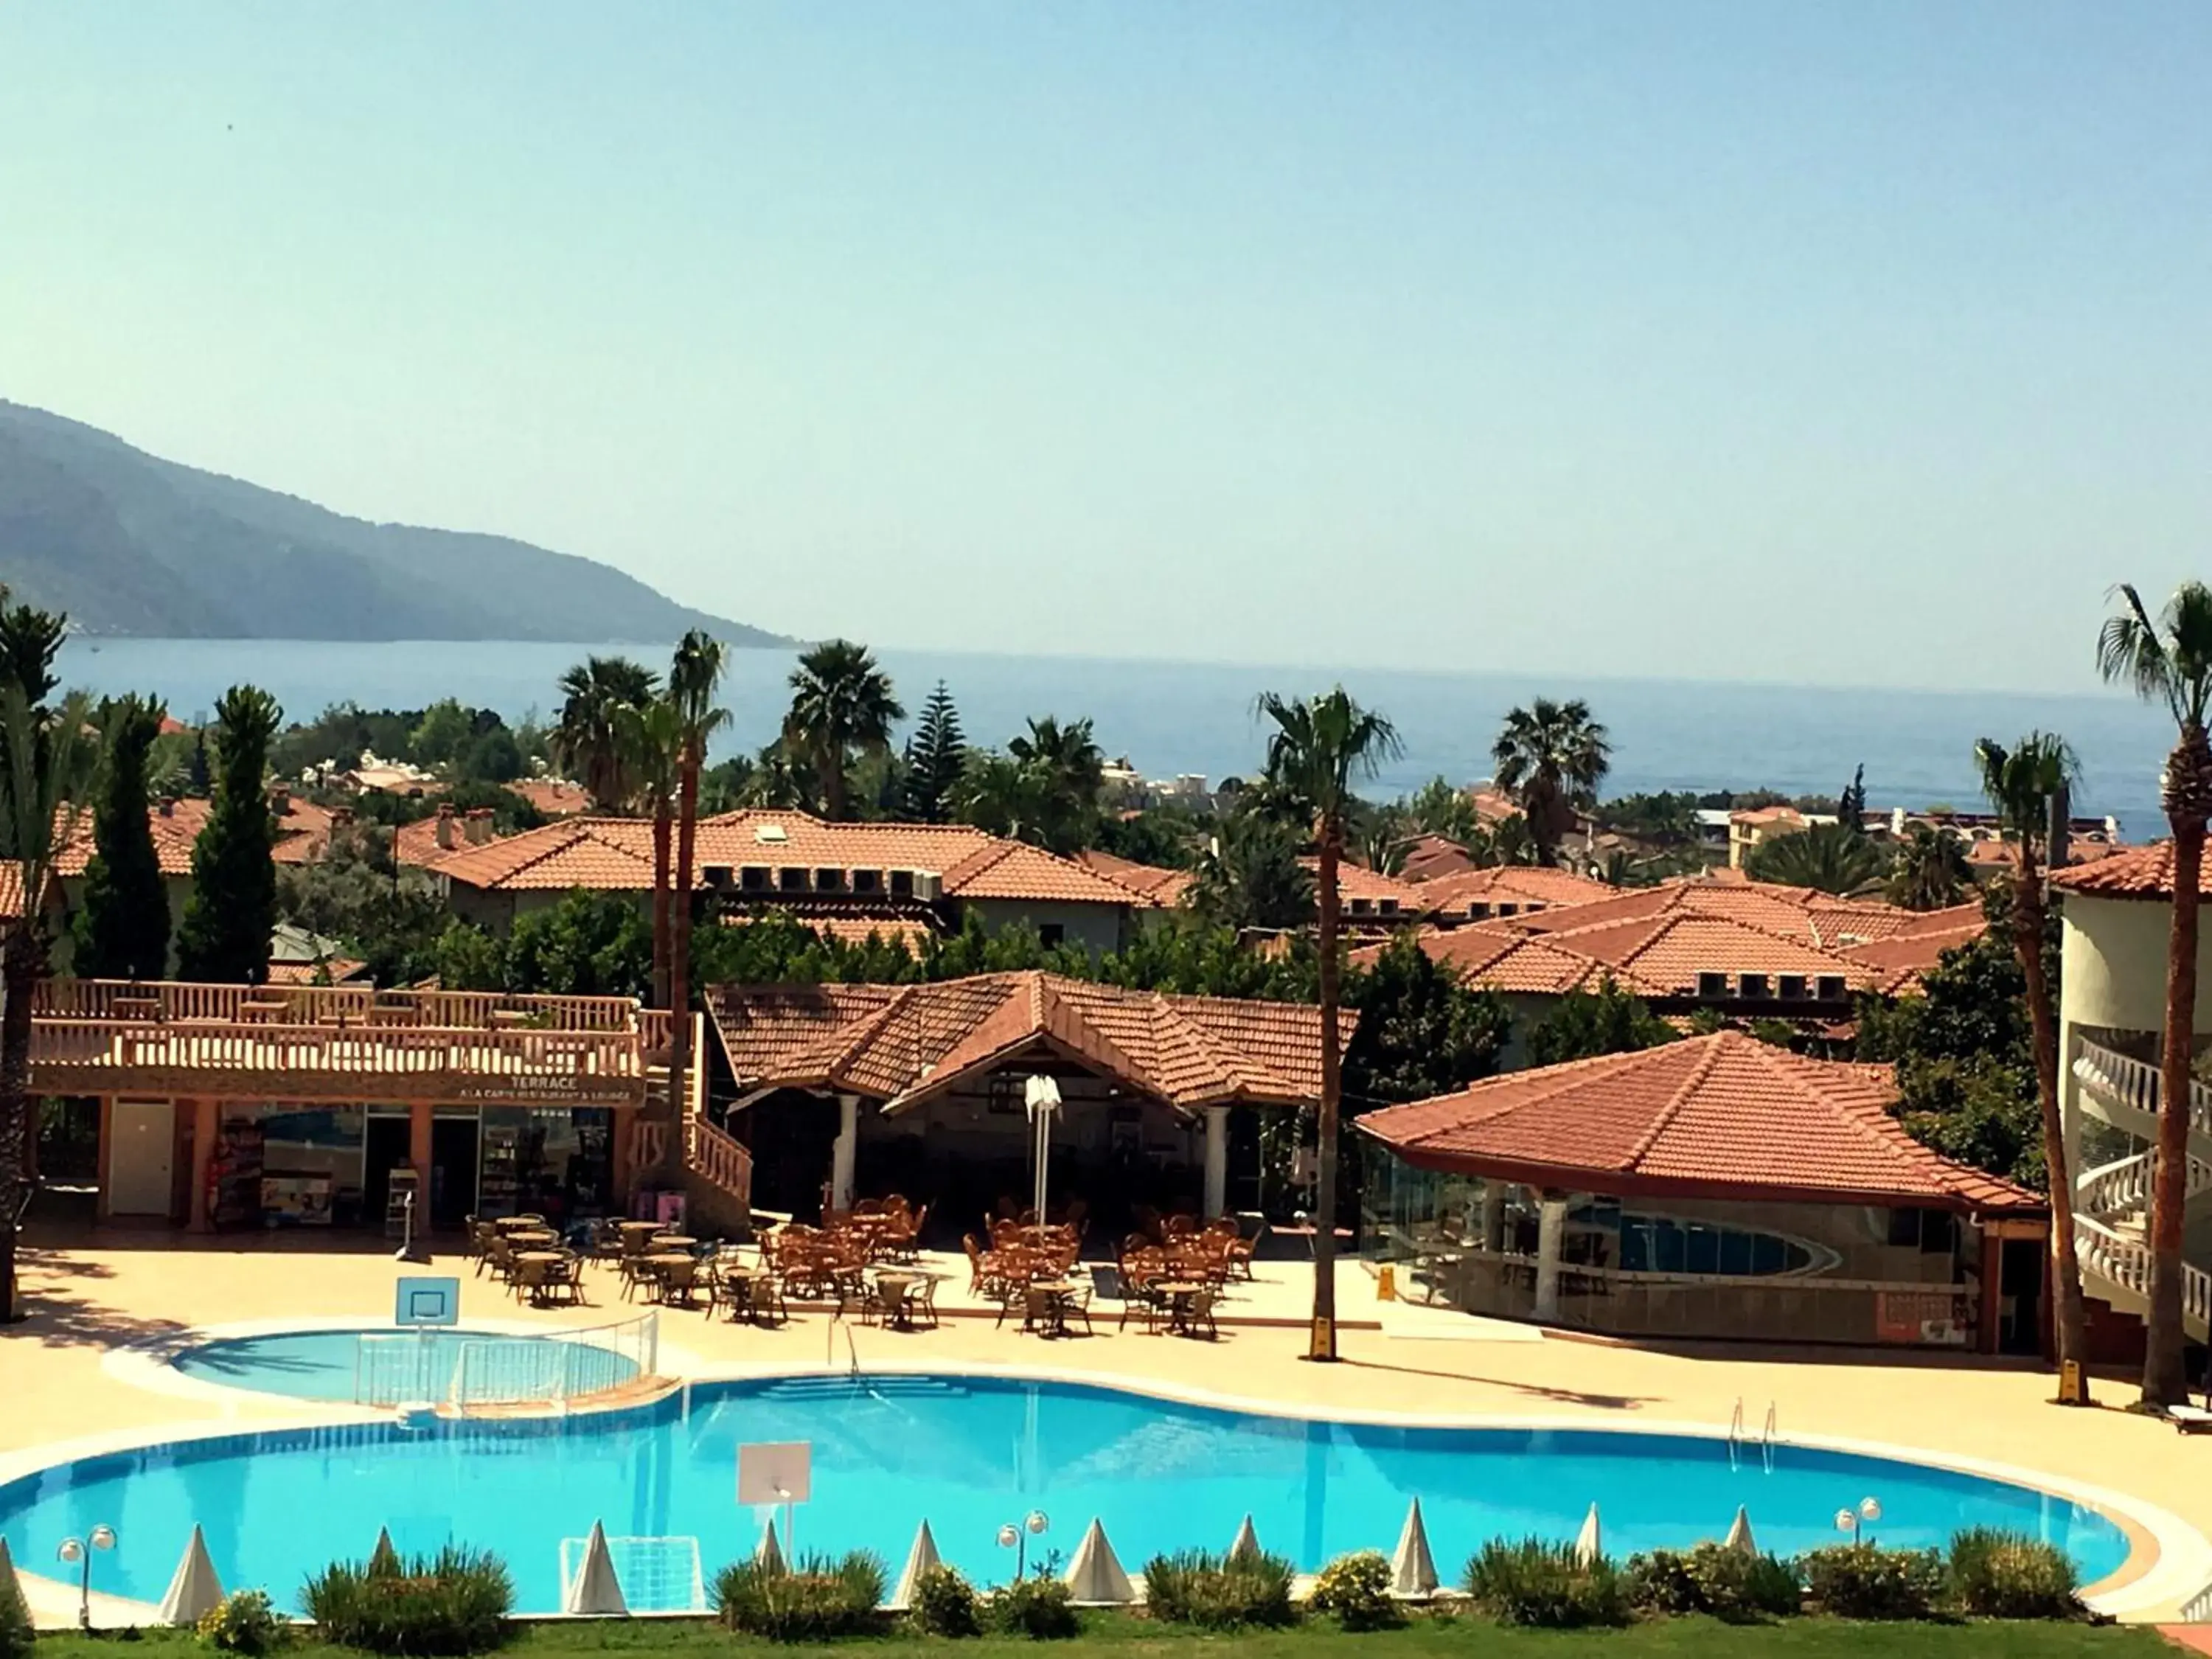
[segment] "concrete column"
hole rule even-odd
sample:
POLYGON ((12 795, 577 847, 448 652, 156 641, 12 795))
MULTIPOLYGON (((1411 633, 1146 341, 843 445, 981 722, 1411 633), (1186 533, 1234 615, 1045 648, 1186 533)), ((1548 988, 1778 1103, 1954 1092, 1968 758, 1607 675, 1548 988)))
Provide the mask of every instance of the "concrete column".
POLYGON ((219 1102, 204 1097, 190 1103, 194 1115, 187 1219, 188 1231, 204 1234, 213 1231, 210 1205, 209 1176, 219 1128, 219 1102))
POLYGON ((1505 1184, 1493 1177, 1485 1177, 1480 1206, 1480 1247, 1486 1253, 1496 1254, 1502 1250, 1504 1243, 1505 1184))
POLYGON ((830 1207, 840 1211, 849 1210, 853 1205, 857 1150, 859 1097, 850 1094, 837 1096, 840 1114, 839 1131, 833 1147, 833 1161, 830 1189, 830 1207))
POLYGON ((638 1109, 632 1104, 617 1103, 611 1116, 611 1179, 614 1209, 617 1214, 634 1217, 632 1180, 634 1165, 632 1143, 638 1109))
POLYGON ((98 1190, 95 1210, 96 1219, 105 1221, 112 1215, 110 1189, 110 1177, 112 1143, 112 1120, 113 1096, 105 1095, 99 1097, 99 1115, 96 1164, 98 1190))
POLYGON ((418 1201, 427 1206, 429 1200, 433 1138, 433 1105, 426 1102, 416 1102, 410 1104, 410 1161, 418 1176, 418 1201))
POLYGON ((1204 1215, 1206 1219, 1217 1218, 1225 1212, 1228 1146, 1228 1108, 1214 1107, 1205 1109, 1204 1215))
POLYGON ((1553 1322, 1559 1318, 1559 1287, 1560 1260, 1568 1204, 1566 1196, 1545 1194, 1540 1202, 1540 1221, 1534 1316, 1540 1321, 1553 1322))

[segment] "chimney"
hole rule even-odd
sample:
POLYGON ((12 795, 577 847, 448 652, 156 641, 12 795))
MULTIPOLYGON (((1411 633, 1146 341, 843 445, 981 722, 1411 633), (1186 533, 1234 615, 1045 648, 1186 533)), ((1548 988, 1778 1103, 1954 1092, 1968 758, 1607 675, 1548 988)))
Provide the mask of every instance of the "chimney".
POLYGON ((470 845, 482 845, 489 841, 493 835, 493 811, 491 808, 479 807, 466 811, 464 827, 465 842, 470 845))
POLYGON ((269 801, 272 811, 280 817, 289 814, 290 804, 290 792, 288 785, 278 783, 271 786, 269 792, 269 801))
POLYGON ((2070 827, 2070 791, 2068 784, 2062 777, 2050 797, 2046 849, 2046 866, 2051 869, 2063 868, 2067 863, 2069 854, 2070 827))
POLYGON ((157 808, 159 815, 165 818, 173 817, 177 799, 172 795, 164 795, 158 800, 157 808))
POLYGON ((459 843, 459 836, 453 810, 449 803, 441 803, 435 811, 435 834, 437 845, 441 849, 450 850, 459 843))

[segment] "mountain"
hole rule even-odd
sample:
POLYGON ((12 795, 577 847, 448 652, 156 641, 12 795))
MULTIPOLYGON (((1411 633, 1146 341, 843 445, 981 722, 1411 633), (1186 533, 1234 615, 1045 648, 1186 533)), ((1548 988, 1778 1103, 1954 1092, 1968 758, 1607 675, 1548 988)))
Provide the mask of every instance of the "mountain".
POLYGON ((365 522, 278 492, 155 458, 102 431, 41 410, 0 400, 0 578, 19 599, 63 611, 88 632, 145 636, 372 641, 401 639, 665 642, 696 626, 736 647, 778 647, 792 641, 682 606, 609 566, 502 537, 365 522))

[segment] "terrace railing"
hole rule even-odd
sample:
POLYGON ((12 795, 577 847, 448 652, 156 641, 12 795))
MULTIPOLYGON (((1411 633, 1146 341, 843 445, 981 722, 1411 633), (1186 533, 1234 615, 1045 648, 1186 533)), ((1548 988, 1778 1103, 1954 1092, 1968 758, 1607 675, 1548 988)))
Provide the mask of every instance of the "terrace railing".
POLYGON ((215 984, 173 981, 143 982, 58 978, 41 984, 33 1012, 42 1020, 130 1020, 137 1022, 355 1026, 364 1025, 481 1030, 528 1028, 563 1031, 635 1033, 640 1030, 640 1005, 629 998, 520 995, 478 992, 379 990, 373 988, 215 984))
MULTIPOLYGON (((2091 1097, 2151 1118, 2159 1115, 2161 1090, 2158 1067, 2094 1042, 2083 1042, 2073 1066, 2074 1075, 2091 1097)), ((2212 1087, 2193 1080, 2190 1091, 2190 1120, 2192 1134, 2212 1136, 2212 1087)))

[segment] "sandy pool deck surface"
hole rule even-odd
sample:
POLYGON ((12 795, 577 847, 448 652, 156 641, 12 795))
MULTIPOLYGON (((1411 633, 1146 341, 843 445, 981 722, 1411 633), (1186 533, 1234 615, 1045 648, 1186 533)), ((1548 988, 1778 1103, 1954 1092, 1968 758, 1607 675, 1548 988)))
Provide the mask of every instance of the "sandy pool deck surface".
MULTIPOLYGON (((2110 1489, 2164 1509, 2212 1537, 2212 1437, 2191 1437, 2122 1409, 2136 1391, 2118 1378, 2099 1380, 2097 1410, 2054 1407, 2051 1376, 2023 1363, 1842 1350, 1632 1346, 1494 1329, 1447 1311, 1377 1304, 1373 1277, 1357 1263, 1340 1267, 1340 1316, 1383 1326, 1344 1332, 1337 1366, 1304 1363, 1302 1329, 1228 1326, 1215 1343, 1115 1328, 1115 1304, 1098 1304, 1096 1335, 1053 1341, 966 1317, 915 1334, 833 1322, 817 1311, 770 1331, 672 1308, 662 1313, 663 1370, 752 1365, 1000 1366, 1098 1376, 1294 1407, 1360 1413, 1547 1419, 1617 1426, 1689 1423, 1725 1427, 1739 1399, 1754 1432, 1772 1402, 1782 1436, 1840 1437, 2014 1466, 2069 1484, 2110 1489)), ((21 1273, 31 1317, 0 1332, 0 1455, 91 1435, 300 1415, 301 1404, 239 1393, 218 1400, 155 1392, 111 1374, 105 1359, 115 1349, 199 1328, 242 1322, 358 1316, 364 1324, 388 1324, 399 1272, 459 1273, 465 1317, 556 1326, 599 1323, 643 1310, 622 1300, 611 1270, 590 1270, 584 1309, 529 1310, 454 1254, 441 1254, 433 1267, 402 1269, 378 1242, 259 1235, 192 1239, 172 1233, 104 1232, 25 1249, 21 1273)), ((1304 1263, 1276 1263, 1230 1313, 1291 1314, 1310 1291, 1304 1263)), ((948 1279, 943 1306, 963 1300, 966 1265, 933 1257, 948 1279)), ((2179 1601, 2131 1613, 2172 1617, 2179 1601)))

